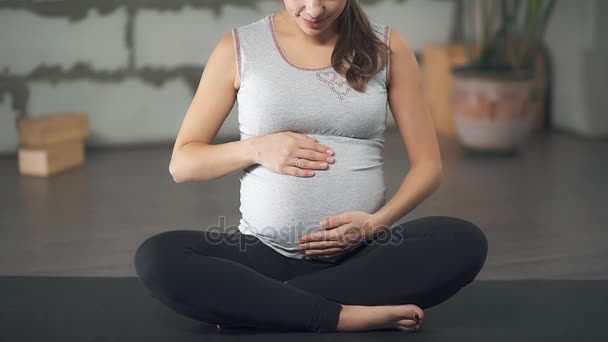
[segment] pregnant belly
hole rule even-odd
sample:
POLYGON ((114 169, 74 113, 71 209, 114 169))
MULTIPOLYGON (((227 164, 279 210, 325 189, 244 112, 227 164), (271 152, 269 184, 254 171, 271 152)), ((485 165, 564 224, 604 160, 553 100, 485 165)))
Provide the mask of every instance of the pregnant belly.
POLYGON ((310 177, 301 177, 276 173, 258 164, 244 169, 241 175, 240 204, 241 218, 240 225, 287 249, 295 249, 298 244, 298 238, 303 235, 321 229, 319 221, 323 218, 340 214, 347 211, 361 211, 372 213, 376 211, 384 204, 386 197, 383 168, 383 141, 324 135, 307 134, 334 150, 334 163, 324 170, 315 170, 315 175, 310 177))

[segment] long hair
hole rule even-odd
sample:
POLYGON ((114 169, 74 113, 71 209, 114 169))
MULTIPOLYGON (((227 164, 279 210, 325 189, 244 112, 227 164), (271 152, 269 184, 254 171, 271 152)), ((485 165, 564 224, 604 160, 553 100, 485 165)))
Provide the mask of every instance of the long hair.
POLYGON ((366 83, 388 63, 388 56, 390 52, 390 47, 375 34, 369 19, 363 10, 358 1, 352 0, 348 0, 340 16, 336 19, 339 32, 339 36, 335 47, 331 57, 331 65, 336 72, 345 77, 350 86, 354 89, 361 92, 365 90, 366 83))
POLYGON ((344 76, 352 88, 358 91, 364 91, 368 81, 388 63, 388 56, 390 49, 383 41, 378 38, 371 26, 369 19, 361 7, 358 1, 352 0, 347 0, 347 3, 341 15, 336 19, 339 29, 339 36, 331 59, 331 63, 336 72, 344 76))

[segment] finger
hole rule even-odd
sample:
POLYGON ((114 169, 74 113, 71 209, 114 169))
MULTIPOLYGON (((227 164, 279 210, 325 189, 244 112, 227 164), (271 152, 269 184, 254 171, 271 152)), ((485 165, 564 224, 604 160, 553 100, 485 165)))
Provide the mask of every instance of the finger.
POLYGON ((331 231, 321 230, 323 231, 318 231, 304 235, 304 236, 300 237, 299 242, 300 244, 310 242, 316 241, 333 240, 338 240, 338 239, 335 233, 331 231))
MULTIPOLYGON (((309 160, 302 157, 298 157, 300 158, 299 162, 297 158, 294 158, 292 164, 293 166, 298 167, 302 169, 320 169, 322 170, 327 168, 328 164, 327 162, 323 161, 309 160), (297 163, 298 165, 295 164, 297 163)), ((301 153, 300 156, 302 156, 301 153)))
POLYGON ((314 176, 314 171, 310 170, 303 169, 293 166, 286 166, 284 170, 286 170, 284 172, 290 175, 301 177, 309 177, 314 176))
POLYGON ((342 251, 336 253, 324 255, 324 257, 331 258, 337 256, 339 256, 345 253, 347 251, 342 250, 342 251))
POLYGON ((343 244, 337 241, 332 240, 330 241, 310 242, 308 243, 300 244, 299 248, 304 250, 309 249, 321 249, 339 247, 344 247, 343 244))
POLYGON ((343 243, 336 241, 321 241, 317 242, 312 242, 301 244, 298 248, 302 250, 317 249, 338 248, 345 248, 347 247, 343 245, 343 243))
POLYGON ((343 250, 339 248, 331 248, 327 249, 317 249, 309 250, 305 251, 305 254, 308 255, 330 255, 343 252, 343 250))
POLYGON ((317 142, 317 140, 313 138, 314 140, 315 141, 311 140, 302 141, 301 145, 299 147, 305 148, 311 150, 313 150, 322 153, 333 155, 333 152, 330 147, 327 146, 323 144, 317 142))
POLYGON ((324 218, 320 220, 320 223, 321 227, 326 228, 333 228, 350 222, 349 216, 345 213, 341 214, 324 218))
POLYGON ((301 148, 295 151, 295 156, 315 162, 327 162, 332 161, 333 163, 333 157, 328 155, 328 154, 308 149, 305 149, 301 148))

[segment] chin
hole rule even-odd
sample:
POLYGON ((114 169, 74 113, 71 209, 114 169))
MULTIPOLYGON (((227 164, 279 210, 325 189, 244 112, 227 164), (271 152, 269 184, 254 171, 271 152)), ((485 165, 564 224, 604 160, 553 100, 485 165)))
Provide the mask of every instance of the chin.
POLYGON ((301 29, 306 32, 312 34, 310 35, 315 35, 325 31, 325 30, 323 27, 319 28, 313 28, 309 27, 304 23, 303 22, 300 26, 301 29))

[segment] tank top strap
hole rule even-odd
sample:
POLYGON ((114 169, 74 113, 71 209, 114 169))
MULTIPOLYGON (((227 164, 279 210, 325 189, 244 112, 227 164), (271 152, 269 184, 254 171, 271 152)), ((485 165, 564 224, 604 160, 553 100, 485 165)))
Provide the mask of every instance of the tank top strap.
MULTIPOLYGON (((388 25, 380 24, 370 20, 371 27, 375 32, 379 39, 381 39, 386 45, 390 47, 390 26, 388 25)), ((385 84, 387 84, 390 71, 390 54, 389 52, 387 63, 383 70, 384 70, 384 78, 385 84)))

